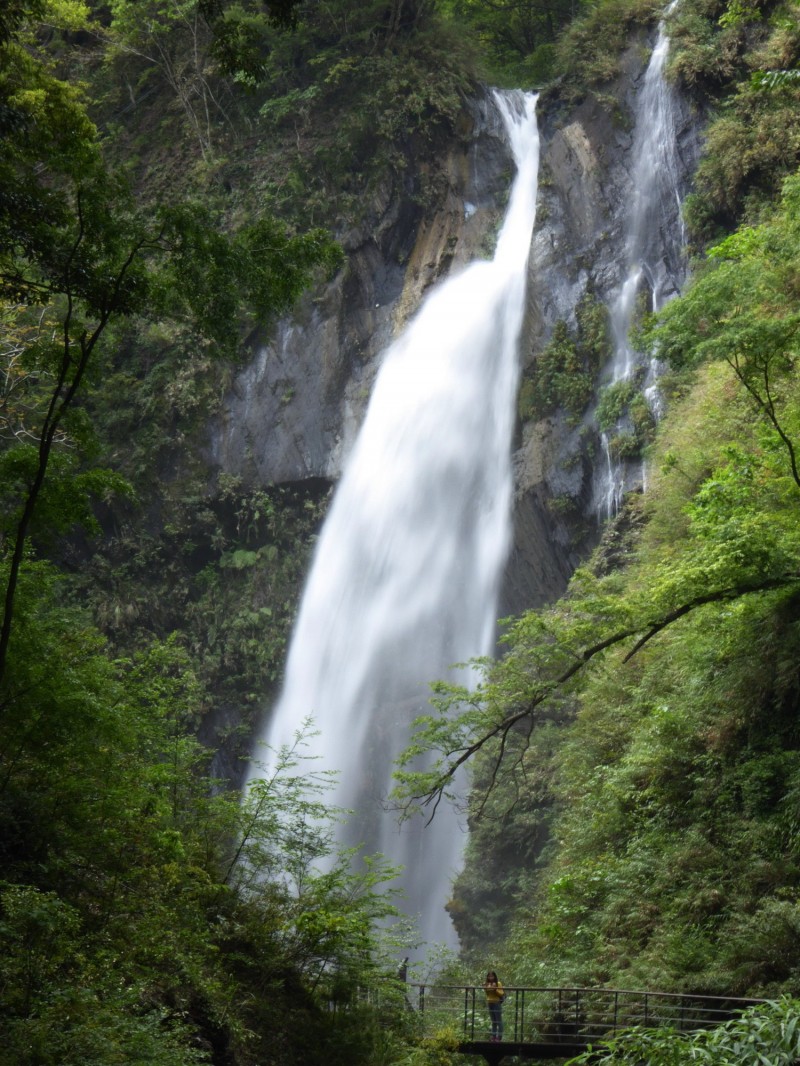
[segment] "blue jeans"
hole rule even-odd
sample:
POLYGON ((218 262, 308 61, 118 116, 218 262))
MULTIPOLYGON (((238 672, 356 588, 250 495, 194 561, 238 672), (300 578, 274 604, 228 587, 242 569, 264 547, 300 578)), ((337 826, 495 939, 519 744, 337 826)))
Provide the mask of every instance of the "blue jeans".
POLYGON ((491 1036, 502 1040, 503 1031, 502 1012, 502 1004, 499 1002, 489 1002, 488 1005, 491 1021, 491 1036))

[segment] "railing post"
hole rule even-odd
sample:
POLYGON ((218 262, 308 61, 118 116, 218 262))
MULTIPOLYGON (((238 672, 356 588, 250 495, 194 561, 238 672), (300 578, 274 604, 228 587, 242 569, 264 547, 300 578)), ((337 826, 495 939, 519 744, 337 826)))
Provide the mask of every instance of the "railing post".
POLYGON ((469 1006, 469 990, 468 986, 465 986, 464 991, 464 1004, 463 1027, 463 1032, 466 1039, 469 1035, 470 1029, 468 1022, 469 1006))
POLYGON ((580 989, 575 989, 575 1033, 578 1033, 580 1026, 580 1013, 581 991, 580 989))

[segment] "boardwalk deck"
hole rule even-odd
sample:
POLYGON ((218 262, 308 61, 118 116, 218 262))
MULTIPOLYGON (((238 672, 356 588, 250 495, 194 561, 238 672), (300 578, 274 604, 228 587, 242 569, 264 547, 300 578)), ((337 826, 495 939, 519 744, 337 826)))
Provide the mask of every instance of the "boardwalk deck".
POLYGON ((571 1044, 567 1043, 523 1042, 504 1041, 499 1043, 483 1040, 465 1041, 459 1044, 458 1049, 461 1053, 481 1056, 492 1066, 499 1066, 503 1059, 511 1056, 529 1060, 533 1062, 574 1057, 587 1049, 584 1043, 571 1044))

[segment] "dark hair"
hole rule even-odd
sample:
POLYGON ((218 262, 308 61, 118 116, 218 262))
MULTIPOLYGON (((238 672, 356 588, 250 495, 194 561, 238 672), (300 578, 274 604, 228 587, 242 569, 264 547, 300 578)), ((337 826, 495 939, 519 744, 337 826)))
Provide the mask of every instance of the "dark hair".
POLYGON ((489 971, 486 976, 487 983, 491 978, 496 982, 499 980, 495 971, 489 971))

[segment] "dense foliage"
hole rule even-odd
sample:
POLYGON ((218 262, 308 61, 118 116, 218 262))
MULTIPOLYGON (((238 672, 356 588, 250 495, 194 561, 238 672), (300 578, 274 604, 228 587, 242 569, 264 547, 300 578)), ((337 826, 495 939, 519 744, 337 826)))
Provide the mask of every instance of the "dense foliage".
POLYGON ((701 108, 715 102, 706 131, 706 146, 695 177, 695 189, 683 209, 692 239, 698 247, 727 233, 743 217, 757 223, 760 212, 778 196, 783 178, 794 171, 800 161, 800 142, 795 131, 800 85, 790 74, 800 59, 800 32, 796 4, 704 4, 691 1, 677 6, 670 23, 674 46, 670 61, 671 72, 697 100, 701 108))
MULTIPOLYGON (((69 564, 87 553, 84 537, 101 532, 100 518, 132 508, 157 459, 141 436, 122 464, 109 449, 111 418, 128 418, 177 378, 198 347, 211 362, 233 358, 242 332, 288 309, 315 273, 339 264, 341 252, 322 231, 296 235, 267 214, 233 230, 196 203, 178 198, 143 209, 122 174, 111 172, 79 88, 58 76, 59 41, 83 28, 89 13, 83 4, 20 4, 8 11, 0 44, 0 115, 3 143, 0 207, 0 286, 3 364, 0 533, 3 612, 0 636, 0 836, 3 862, 0 889, 0 1062, 11 1064, 151 1063, 309 1061, 326 1042, 330 1061, 359 1061, 382 1036, 356 998, 359 981, 380 982, 384 966, 376 924, 392 918, 390 872, 376 859, 354 874, 350 856, 334 853, 323 781, 299 762, 301 750, 280 752, 267 777, 249 790, 245 802, 209 773, 213 753, 196 739, 212 690, 194 641, 209 641, 230 668, 234 641, 215 638, 212 615, 221 608, 193 564, 196 627, 171 635, 191 611, 180 597, 138 620, 108 601, 100 611, 101 556, 76 579, 69 564), (156 328, 172 337, 164 360, 155 346, 144 366, 137 361, 143 337, 156 328), (349 1009, 337 1018, 326 1007, 331 998, 349 1009)), ((231 482, 221 488, 208 557, 237 573, 270 561, 269 594, 251 599, 241 638, 294 597, 293 563, 273 565, 291 521, 308 537, 303 500, 243 491, 231 482)), ((145 534, 135 532, 134 582, 166 546, 143 551, 145 534)), ((127 586, 122 562, 112 584, 127 586)))
POLYGON ((800 1028, 798 1024, 798 1002, 786 998, 770 1003, 764 1008, 750 1010, 741 1017, 716 1028, 693 1034, 681 1034, 672 1029, 635 1029, 613 1040, 610 1046, 594 1050, 573 1060, 574 1066, 625 1064, 638 1064, 645 1061, 655 1066, 681 1066, 687 1062, 696 1063, 700 1066, 726 1066, 735 1062, 739 1066, 792 1066, 800 1053, 800 1028))

